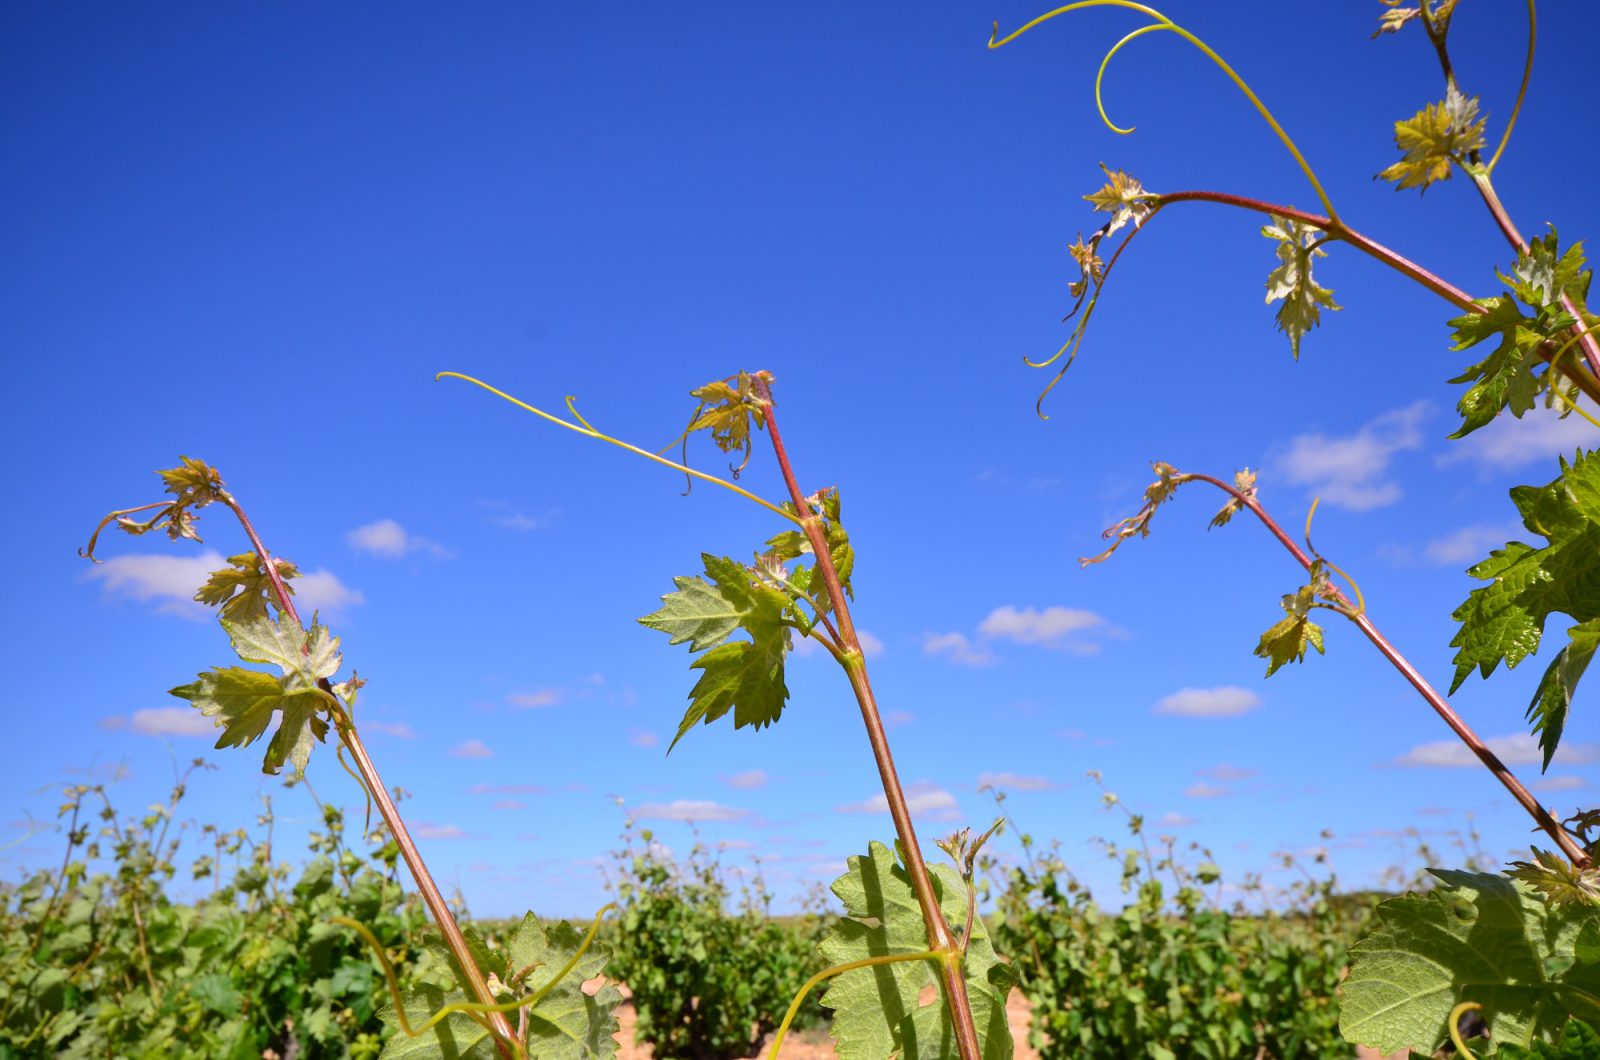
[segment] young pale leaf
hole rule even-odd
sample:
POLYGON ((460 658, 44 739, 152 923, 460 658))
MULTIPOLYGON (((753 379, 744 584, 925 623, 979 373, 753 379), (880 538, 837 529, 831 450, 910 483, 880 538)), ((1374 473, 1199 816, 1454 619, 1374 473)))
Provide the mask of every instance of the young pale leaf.
POLYGON ((1346 1039, 1388 1053, 1408 1048, 1429 1055, 1444 1042, 1448 1014, 1459 1001, 1481 1002, 1492 1040, 1502 1047, 1555 1037, 1570 1015, 1594 1020, 1600 1013, 1593 1000, 1600 992, 1600 910, 1591 906, 1549 907, 1530 889, 1503 876, 1434 869, 1442 885, 1427 895, 1409 895, 1384 902, 1378 909, 1379 925, 1351 949, 1351 970, 1341 989, 1340 1031, 1346 1039))
POLYGON ((1395 183, 1398 191, 1416 187, 1424 190, 1433 183, 1450 178, 1452 161, 1466 166, 1468 155, 1483 148, 1485 119, 1478 115, 1479 104, 1476 97, 1465 97, 1451 86, 1444 101, 1426 106, 1410 119, 1395 124, 1395 142, 1403 153, 1402 159, 1383 170, 1378 178, 1395 183))
POLYGON ((1533 733, 1538 736, 1543 755, 1542 772, 1547 770, 1560 741, 1569 712, 1573 693, 1600 643, 1600 618, 1572 627, 1569 631, 1570 642, 1560 651, 1545 672, 1526 712, 1526 717, 1533 725, 1533 733))
POLYGON ((735 470, 736 475, 749 462, 751 447, 751 426, 761 430, 765 424, 765 407, 754 391, 754 376, 741 370, 733 384, 718 379, 690 392, 700 403, 686 433, 709 429, 714 443, 724 453, 737 451, 744 454, 742 461, 735 470))
MULTIPOLYGON (((608 960, 606 948, 596 945, 585 952, 571 972, 527 1012, 529 1057, 539 1060, 584 1060, 614 1056, 618 1047, 614 1035, 620 1027, 614 1010, 623 998, 616 987, 608 983, 592 997, 580 989, 583 982, 599 976, 608 960)), ((524 993, 541 990, 572 957, 582 943, 583 932, 563 921, 545 927, 531 911, 507 939, 506 948, 513 976, 531 967, 521 981, 524 993)))
POLYGON ((1570 904, 1575 905, 1600 906, 1600 870, 1593 868, 1580 869, 1555 852, 1532 848, 1534 862, 1516 861, 1506 875, 1527 884, 1542 895, 1550 904, 1557 906, 1570 904))
POLYGON ((1082 197, 1098 211, 1112 213, 1111 220, 1100 230, 1102 237, 1110 235, 1131 221, 1136 227, 1152 212, 1149 200, 1159 198, 1156 194, 1147 192, 1138 181, 1123 171, 1111 171, 1101 162, 1101 168, 1107 178, 1107 183, 1098 191, 1082 197))
MULTIPOLYGON (((947 1004, 940 1000, 926 1007, 919 1004, 922 990, 941 984, 933 960, 894 962, 855 970, 833 977, 821 1002, 835 1012, 831 1032, 841 1060, 878 1060, 892 1055, 908 1060, 942 1060, 957 1054, 947 1004)), ((881 956, 916 953, 928 949, 927 932, 908 874, 889 847, 873 841, 866 856, 851 856, 848 872, 832 885, 848 914, 834 925, 819 947, 830 966, 881 956)), ((1005 1014, 1005 997, 1014 981, 1009 966, 999 963, 981 917, 975 917, 962 965, 983 1060, 1010 1060, 1014 1047, 1005 1014)), ((957 930, 966 923, 969 907, 966 887, 952 868, 942 864, 930 868, 935 892, 946 920, 957 930)))
MULTIPOLYGON (((840 492, 836 487, 817 492, 806 499, 811 512, 821 516, 824 536, 841 588, 849 599, 854 600, 851 580, 855 560, 848 534, 842 526, 840 492)), ((814 553, 809 537, 799 531, 783 531, 767 541, 769 554, 778 560, 787 560, 814 553)), ((831 602, 823 588, 822 579, 809 574, 812 593, 824 614, 831 609, 831 602)), ((788 513, 799 515, 798 509, 792 502, 785 502, 783 506, 788 513)))
POLYGON ((169 493, 175 494, 181 504, 189 507, 203 507, 220 498, 223 482, 217 470, 198 459, 180 456, 180 466, 157 471, 169 493))
MULTIPOLYGON (((195 595, 196 601, 208 606, 221 605, 221 617, 238 622, 246 621, 255 617, 268 617, 268 603, 276 605, 274 589, 254 551, 228 557, 229 567, 213 572, 195 595)), ((289 581, 301 575, 294 563, 280 557, 274 557, 274 563, 288 593, 292 597, 295 591, 289 581)))
POLYGON ((1452 616, 1461 624, 1450 645, 1457 648, 1452 694, 1476 668, 1486 678, 1502 660, 1511 669, 1537 650, 1548 615, 1559 611, 1575 620, 1573 636, 1554 673, 1546 673, 1529 713, 1545 749, 1546 765, 1554 752, 1575 687, 1592 653, 1600 610, 1600 454, 1581 451, 1570 465, 1562 459, 1562 475, 1544 487, 1520 486, 1510 492, 1528 530, 1548 540, 1544 548, 1513 541, 1466 572, 1487 584, 1473 591, 1452 616))
POLYGON ((1342 308, 1333 301, 1331 290, 1321 287, 1313 280, 1313 259, 1327 256, 1318 243, 1323 235, 1319 230, 1296 221, 1272 216, 1272 224, 1261 228, 1262 235, 1277 241, 1276 253, 1280 263, 1267 277, 1266 303, 1283 300, 1276 315, 1278 329, 1289 336, 1293 357, 1298 360, 1301 338, 1320 323, 1320 310, 1324 308, 1336 311, 1342 308))
POLYGON ((1281 604, 1286 613, 1285 617, 1262 634, 1253 654, 1268 660, 1269 664, 1266 676, 1270 676, 1288 662, 1303 662, 1308 646, 1315 648, 1320 654, 1324 654, 1323 629, 1309 619, 1312 604, 1318 594, 1316 581, 1282 597, 1281 604))
POLYGON ((1420 7, 1399 7, 1400 0, 1381 0, 1389 9, 1379 17, 1379 29, 1373 33, 1373 39, 1385 34, 1397 33, 1408 23, 1422 14, 1420 7))

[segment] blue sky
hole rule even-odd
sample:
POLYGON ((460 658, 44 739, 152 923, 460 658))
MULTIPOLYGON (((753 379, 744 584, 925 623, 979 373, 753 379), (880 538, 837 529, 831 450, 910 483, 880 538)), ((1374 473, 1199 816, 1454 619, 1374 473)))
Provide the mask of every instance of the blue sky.
MULTIPOLYGON (((18 837, 53 814, 60 782, 119 773, 114 796, 131 813, 164 796, 174 761, 203 754, 223 766, 193 783, 195 816, 235 826, 274 793, 291 835, 312 818, 310 799, 258 774, 258 754, 216 752, 165 690, 230 657, 224 635, 185 599, 219 557, 246 548, 234 526, 206 511, 203 545, 110 536, 97 569, 73 553, 107 509, 158 498, 153 470, 189 453, 218 465, 273 549, 311 572, 306 588, 368 684, 359 719, 387 783, 403 786, 429 863, 482 913, 588 913, 603 900, 599 873, 629 808, 679 851, 698 833, 737 861, 758 853, 782 894, 837 874, 845 856, 892 834, 848 686, 820 655, 791 662, 791 706, 775 730, 699 729, 664 755, 691 683, 688 654, 635 623, 706 550, 744 558, 779 527, 760 509, 568 434, 434 372, 467 371, 552 410, 570 393, 596 425, 653 449, 682 429, 691 387, 742 368, 773 370, 786 438, 805 487, 839 484, 857 552, 857 620, 879 647, 870 665, 925 840, 992 816, 980 782, 1001 778, 1020 821, 1111 888, 1088 837, 1117 831, 1083 774, 1090 768, 1163 831, 1210 845, 1234 874, 1323 842, 1350 883, 1370 882, 1397 854, 1396 831, 1460 828, 1471 812, 1496 855, 1524 846, 1529 824, 1486 772, 1456 765, 1447 730, 1352 627, 1329 624, 1328 654, 1266 680, 1251 650, 1301 572, 1252 522, 1204 531, 1221 497, 1192 486, 1110 564, 1080 571, 1102 528, 1135 509, 1153 457, 1214 474, 1259 467, 1263 501, 1291 526, 1319 493, 1318 546, 1362 581, 1372 617, 1433 681, 1447 686, 1464 567, 1515 533, 1506 487, 1553 478, 1555 453, 1587 441, 1587 425, 1536 417, 1453 442, 1447 304, 1337 246, 1319 272, 1341 303, 1292 361, 1261 294, 1273 251, 1251 216, 1201 204, 1170 208, 1117 267, 1083 354, 1038 421, 1032 401, 1047 377, 1022 365, 1063 341, 1069 242, 1100 223, 1083 201, 1106 161, 1160 191, 1205 187, 1316 207, 1304 179, 1230 84, 1176 37, 1139 40, 1107 76, 1107 106, 1138 134, 1118 138, 1097 122, 1090 85, 1103 50, 1140 22, 1128 12, 1081 12, 990 54, 989 21, 1013 27, 1040 10, 998 3, 567 9, 529 5, 25 5, 8 8, 0 41, 0 308, 10 583, 2 694, 12 754, 0 776, 7 876, 59 856, 54 836, 18 837)), ((1459 178, 1420 197, 1371 180, 1395 156, 1389 125, 1443 94, 1422 36, 1368 40, 1381 5, 1252 2, 1170 8, 1236 65, 1292 131, 1348 222, 1481 296, 1510 251, 1459 178)), ((1583 94, 1598 14, 1570 4, 1549 12, 1528 106, 1496 181, 1525 231, 1594 232, 1600 211, 1575 183, 1598 152, 1557 111, 1583 94)), ((1456 66, 1499 132, 1521 69, 1521 7, 1472 4, 1457 18, 1456 66)), ((1460 712, 1533 780, 1521 716, 1542 660, 1453 697, 1460 712)), ((1580 708, 1542 796, 1565 811, 1593 797, 1600 738, 1580 708)), ((327 750, 310 767, 318 793, 356 808, 361 800, 327 750)), ((767 449, 742 482, 781 500, 767 449)))

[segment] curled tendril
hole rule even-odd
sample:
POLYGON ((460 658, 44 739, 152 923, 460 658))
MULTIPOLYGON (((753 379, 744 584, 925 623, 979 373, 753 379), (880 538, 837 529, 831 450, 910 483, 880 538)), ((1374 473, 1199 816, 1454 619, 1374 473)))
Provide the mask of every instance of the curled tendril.
MULTIPOLYGON (((1561 346, 1549 360, 1550 372, 1559 374, 1564 378, 1569 378, 1567 372, 1559 367, 1560 360, 1575 347, 1583 338, 1600 330, 1600 324, 1594 324, 1579 330, 1561 346)), ((1552 394, 1561 401, 1565 412, 1574 412, 1595 426, 1600 427, 1600 420, 1583 409, 1560 389, 1552 384, 1549 388, 1552 394)))
POLYGON ((564 400, 567 408, 575 420, 592 433, 598 434, 599 433, 578 411, 575 404, 577 398, 573 395, 567 395, 564 400))
POLYGON ((1455 1006, 1449 1014, 1448 1019, 1449 1036, 1462 1060, 1478 1060, 1465 1043, 1460 1034, 1459 1024, 1462 1017, 1469 1011, 1481 1011, 1484 1007, 1478 1002, 1465 1001, 1455 1006))
POLYGON ((873 957, 846 963, 826 969, 814 975, 804 983, 790 1005, 774 1036, 767 1060, 777 1060, 784 1039, 803 1002, 813 988, 824 980, 854 970, 893 963, 920 960, 944 961, 945 955, 941 950, 930 950, 909 954, 899 954, 873 957))
POLYGON ((1528 22, 1528 43, 1523 73, 1515 102, 1500 140, 1495 151, 1486 166, 1486 170, 1492 173, 1506 148, 1516 123, 1526 96, 1534 60, 1537 31, 1537 19, 1535 0, 1527 0, 1528 22))
POLYGON ((1311 539, 1311 527, 1320 502, 1320 497, 1315 497, 1312 503, 1307 517, 1304 534, 1307 551, 1330 570, 1342 577, 1350 586, 1356 598, 1356 607, 1355 614, 1362 614, 1365 610, 1364 596, 1357 581, 1347 572, 1322 555, 1315 547, 1311 539))
POLYGON ((1077 0, 1039 16, 1002 38, 996 22, 988 47, 992 50, 1001 47, 1048 20, 1075 11, 1098 7, 1115 7, 1136 11, 1152 19, 1153 23, 1125 36, 1112 47, 1101 64, 1096 80, 1096 101, 1102 119, 1111 130, 1120 134, 1132 133, 1132 127, 1125 129, 1115 125, 1106 114, 1101 97, 1101 81, 1111 58, 1123 47, 1137 37, 1156 31, 1173 32, 1192 44, 1216 65, 1239 89, 1253 105, 1300 167, 1320 200, 1330 219, 1338 223, 1338 215, 1316 174, 1292 139, 1262 101, 1238 73, 1205 42, 1156 9, 1130 0, 1077 0))
MULTIPOLYGON (((535 1006, 573 970, 592 944, 606 913, 616 909, 616 903, 608 903, 596 912, 591 926, 573 955, 546 984, 526 996, 498 1004, 487 1004, 475 1002, 454 1002, 443 1007, 419 1027, 413 1027, 408 1018, 393 967, 382 945, 371 931, 361 922, 342 916, 331 917, 329 922, 347 927, 355 931, 371 948, 381 964, 400 1028, 407 1037, 418 1037, 451 1015, 459 1013, 472 1019, 498 1037, 481 1015, 487 1013, 506 1013, 535 1006)), ((519 1058, 526 1057, 526 1051, 521 1042, 511 1041, 511 1045, 519 1058)), ((531 966, 518 973, 517 981, 532 970, 531 966)))
POLYGON ((336 750, 336 758, 341 766, 358 784, 363 792, 366 801, 363 833, 364 837, 370 834, 370 821, 373 802, 372 795, 364 780, 350 765, 344 758, 345 745, 341 742, 336 750))

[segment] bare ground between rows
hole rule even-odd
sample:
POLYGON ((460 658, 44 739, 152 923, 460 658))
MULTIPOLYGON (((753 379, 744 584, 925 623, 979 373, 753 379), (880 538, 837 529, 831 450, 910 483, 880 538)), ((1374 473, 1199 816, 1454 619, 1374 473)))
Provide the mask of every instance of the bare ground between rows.
MULTIPOLYGON (((786 1039, 781 1056, 785 1060, 834 1060, 837 1054, 824 1030, 792 1034, 786 1039)), ((1007 1003, 1008 1022, 1015 1042, 1015 1060, 1038 1060, 1039 1054, 1026 1043, 1032 1007, 1019 992, 1013 991, 1007 1003)), ((621 1045, 616 1060, 654 1060, 653 1051, 649 1044, 635 1042, 636 1011, 630 1002, 617 1009, 622 1030, 615 1036, 621 1045)), ((1375 1051, 1361 1047, 1355 1051, 1356 1060, 1404 1060, 1404 1051, 1385 1058, 1375 1051)), ((752 1060, 769 1060, 771 1035, 761 1049, 752 1060)), ((625 997, 629 992, 623 987, 625 997)))

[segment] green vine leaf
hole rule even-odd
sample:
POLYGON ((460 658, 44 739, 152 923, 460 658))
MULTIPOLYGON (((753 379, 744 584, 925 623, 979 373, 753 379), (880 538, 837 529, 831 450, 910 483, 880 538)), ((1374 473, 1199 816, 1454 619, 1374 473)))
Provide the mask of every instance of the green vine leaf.
POLYGON ((1548 541, 1543 548, 1512 541, 1466 573, 1489 584, 1473 590, 1452 616, 1461 624, 1450 645, 1457 648, 1452 694, 1476 668, 1486 679, 1502 661, 1511 669, 1538 649, 1548 615, 1559 612, 1574 618, 1568 643, 1542 678, 1527 714, 1545 752, 1544 763, 1547 768, 1564 729, 1574 691, 1600 640, 1600 459, 1595 451, 1580 452, 1570 465, 1562 458, 1562 475, 1544 487, 1518 486, 1510 492, 1527 529, 1548 541))
POLYGON ((1408 1048, 1429 1055, 1445 1041, 1447 1015, 1459 1001, 1478 1001, 1494 1042, 1528 1047, 1534 1040, 1555 1038, 1570 1015, 1594 1020, 1600 1013, 1600 910, 1591 906, 1548 907, 1532 889, 1499 875, 1433 869, 1441 884, 1433 893, 1391 899, 1378 907, 1379 925, 1351 949, 1351 970, 1341 989, 1340 1030, 1346 1039, 1388 1053, 1408 1048))
MULTIPOLYGON (((221 617, 238 622, 268 617, 268 603, 276 604, 274 589, 254 551, 228 557, 229 567, 213 572, 195 595, 197 601, 208 606, 221 605, 221 617)), ((278 574, 290 596, 295 595, 289 580, 300 576, 296 564, 277 556, 274 561, 278 574)))
POLYGON ((1450 382, 1473 384, 1457 403, 1464 424, 1452 437, 1460 438, 1491 422, 1502 409, 1519 418, 1531 409, 1551 378, 1548 372, 1536 373, 1542 362, 1541 351, 1549 341, 1561 345, 1560 335, 1577 322, 1560 303, 1564 294, 1583 307, 1591 278, 1580 242, 1561 252, 1554 229, 1531 242, 1527 252, 1519 255, 1509 274, 1496 274, 1511 290, 1499 296, 1476 301, 1488 312, 1465 315, 1449 322, 1455 330, 1453 350, 1464 350, 1494 337, 1500 340, 1492 353, 1450 382), (1531 316, 1524 313, 1517 302, 1534 310, 1531 316))
POLYGON ((1505 1045, 1495 1054, 1498 1060, 1593 1060, 1600 1055, 1600 1034, 1589 1024, 1580 1020, 1571 1020, 1563 1026, 1559 1038, 1553 1043, 1536 1042, 1529 1046, 1505 1045))
MULTIPOLYGON (((806 498, 809 508, 821 517, 824 535, 841 587, 849 599, 854 599, 851 580, 855 559, 849 536, 842 525, 840 492, 836 487, 821 490, 806 498)), ((812 554, 814 550, 808 537, 800 531, 791 530, 779 533, 767 542, 768 555, 781 562, 812 554)), ((820 606, 819 614, 826 614, 831 608, 831 602, 823 588, 822 579, 814 577, 814 570, 802 569, 789 577, 797 586, 811 593, 820 606)), ((784 502, 784 510, 799 517, 798 508, 791 502, 784 502)))
POLYGON ((1273 216, 1271 224, 1261 228, 1261 235, 1277 241, 1276 253, 1280 263, 1267 277, 1266 303, 1283 300, 1276 315, 1277 327, 1289 336, 1293 357, 1298 360, 1301 338, 1320 323, 1320 309, 1340 310, 1329 289, 1321 287, 1313 280, 1313 260, 1327 255, 1320 245, 1323 239, 1322 231, 1296 221, 1273 216))
POLYGON ((1452 162, 1465 166, 1469 155, 1484 146, 1485 119, 1479 116, 1478 98, 1465 96, 1451 86, 1444 101, 1426 106, 1411 118, 1395 123, 1395 140, 1404 157, 1378 174, 1379 178, 1396 184, 1398 191, 1414 187, 1424 190, 1432 184, 1450 178, 1452 162))
POLYGON ((729 558, 702 554, 702 562, 708 579, 676 577, 677 591, 663 597, 663 608, 640 619, 641 624, 668 633, 672 644, 690 641, 692 651, 708 650, 690 666, 704 671, 690 693, 691 702, 668 751, 698 723, 709 724, 733 710, 736 728, 761 728, 778 720, 789 694, 784 679, 786 653, 791 645, 784 615, 791 603, 789 595, 759 579, 758 573, 729 558), (751 638, 724 644, 740 628, 751 638))
MULTIPOLYGON (((841 1060, 878 1060, 893 1055, 909 1060, 941 1060, 956 1053, 948 1007, 941 1001, 921 1007, 921 991, 940 982, 933 960, 894 962, 855 970, 833 977, 821 1003, 835 1012, 831 1032, 841 1060)), ((880 956, 917 953, 928 949, 926 928, 908 874, 889 847, 873 841, 866 856, 851 856, 847 873, 832 884, 848 915, 836 923, 819 946, 830 966, 880 956)), ((976 916, 962 965, 984 1060, 1009 1060, 1014 1048, 1005 1013, 1005 997, 1014 981, 1009 966, 999 963, 981 918, 976 916)), ((940 864, 930 869, 941 910, 952 927, 966 924, 969 906, 966 888, 952 867, 940 864)))
POLYGON ((285 763, 293 763, 295 776, 302 777, 314 744, 326 739, 329 703, 317 682, 333 675, 340 668, 339 640, 314 619, 310 635, 285 613, 274 622, 263 615, 239 622, 222 620, 237 654, 246 661, 276 664, 283 673, 279 676, 237 667, 215 668, 201 673, 195 682, 172 689, 170 694, 188 700, 223 729, 215 747, 248 746, 265 733, 275 713, 281 715, 280 725, 270 741, 263 762, 263 772, 276 775, 285 763))
POLYGON ((1544 755, 1541 772, 1547 771, 1560 741, 1576 687, 1600 644, 1600 618, 1569 628, 1570 642, 1562 648, 1543 675, 1527 710, 1526 717, 1532 724, 1532 732, 1537 735, 1544 755))
POLYGON ((1331 591, 1321 559, 1313 563, 1310 582, 1292 593, 1282 596, 1281 605, 1287 616, 1262 634, 1253 654, 1269 661, 1266 677, 1270 676, 1288 662, 1303 662, 1308 647, 1315 648, 1319 654, 1324 654, 1323 628, 1310 620, 1310 614, 1320 598, 1327 598, 1331 591))

